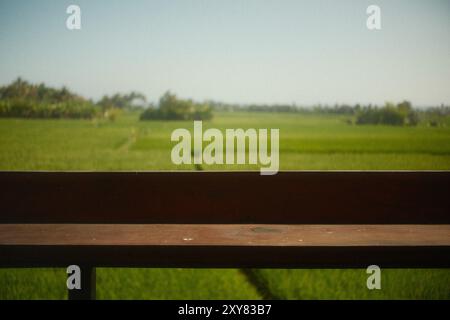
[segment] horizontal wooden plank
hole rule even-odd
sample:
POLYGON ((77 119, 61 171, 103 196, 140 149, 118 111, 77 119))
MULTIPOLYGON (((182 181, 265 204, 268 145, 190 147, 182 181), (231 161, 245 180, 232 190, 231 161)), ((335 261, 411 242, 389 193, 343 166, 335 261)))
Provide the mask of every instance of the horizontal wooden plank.
POLYGON ((138 173, 122 172, 0 172, 0 223, 206 223, 319 224, 450 224, 450 172, 281 172, 273 176, 262 176, 257 172, 142 172, 138 173))
POLYGON ((106 245, 121 246, 125 245, 172 246, 193 246, 197 245, 208 246, 356 246, 450 246, 450 225, 245 225, 167 224, 67 224, 2 224, 0 228, 0 245, 59 245, 63 246, 78 245, 106 245))
POLYGON ((366 267, 372 263, 385 267, 450 267, 450 226, 446 225, 308 225, 41 225, 37 224, 25 225, 0 225, 0 266, 20 267, 29 266, 66 266, 72 264, 112 267, 254 267, 343 268, 366 267))

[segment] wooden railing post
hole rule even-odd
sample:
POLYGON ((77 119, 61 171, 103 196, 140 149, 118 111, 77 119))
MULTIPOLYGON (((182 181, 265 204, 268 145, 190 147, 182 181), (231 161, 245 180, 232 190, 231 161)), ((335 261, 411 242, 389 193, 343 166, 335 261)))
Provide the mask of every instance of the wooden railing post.
POLYGON ((91 266, 82 265, 80 266, 81 274, 81 289, 74 289, 68 290, 68 300, 96 300, 96 271, 95 267, 91 266))

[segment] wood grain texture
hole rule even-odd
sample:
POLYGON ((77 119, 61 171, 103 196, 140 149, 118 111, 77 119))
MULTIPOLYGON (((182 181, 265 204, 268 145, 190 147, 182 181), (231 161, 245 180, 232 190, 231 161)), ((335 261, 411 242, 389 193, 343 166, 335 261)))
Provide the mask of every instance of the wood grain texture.
POLYGON ((450 172, 281 172, 273 176, 262 176, 256 172, 37 172, 0 172, 0 223, 157 223, 246 224, 450 224, 450 172))
POLYGON ((46 245, 61 246, 211 246, 312 246, 348 247, 355 246, 450 246, 450 225, 228 225, 201 225, 155 224, 138 225, 84 224, 2 224, 0 228, 0 246, 10 245, 27 245, 42 246, 46 245))
POLYGON ((247 225, 156 225, 115 225, 65 224, 61 225, 49 224, 2 224, 0 228, 0 267, 66 267, 72 264, 86 265, 97 267, 131 267, 234 268, 365 268, 369 265, 376 264, 385 268, 409 267, 416 268, 450 268, 450 227, 446 225, 247 225))

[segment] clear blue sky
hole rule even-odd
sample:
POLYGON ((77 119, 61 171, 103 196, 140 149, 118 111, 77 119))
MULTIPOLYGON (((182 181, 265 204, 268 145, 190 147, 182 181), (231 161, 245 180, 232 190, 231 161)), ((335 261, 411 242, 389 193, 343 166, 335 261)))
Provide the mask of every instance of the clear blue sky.
POLYGON ((19 0, 0 0, 0 84, 5 84, 20 76, 28 80, 58 86, 64 85, 81 94, 96 100, 104 94, 134 90, 143 92, 152 101, 156 101, 168 88, 182 97, 199 100, 208 99, 244 103, 292 103, 303 104, 326 103, 381 103, 409 99, 416 105, 450 104, 450 0, 341 0, 279 1, 209 0, 158 1, 48 0, 35 1, 19 0), (69 4, 78 4, 82 11, 82 31, 70 31, 65 28, 66 9, 69 4), (382 31, 370 31, 366 29, 366 7, 371 4, 378 4, 382 10, 382 31))

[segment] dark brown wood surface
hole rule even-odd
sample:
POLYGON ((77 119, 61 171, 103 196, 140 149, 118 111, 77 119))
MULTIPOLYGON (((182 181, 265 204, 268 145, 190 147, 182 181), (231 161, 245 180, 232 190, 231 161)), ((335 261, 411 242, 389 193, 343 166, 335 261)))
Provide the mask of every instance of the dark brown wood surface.
POLYGON ((122 172, 109 173, 93 172, 0 172, 0 223, 198 223, 202 224, 227 223, 306 224, 450 224, 450 172, 281 172, 273 176, 262 176, 257 172, 142 172, 138 173, 122 172))
POLYGON ((261 225, 76 225, 5 224, 0 226, 0 266, 20 267, 25 266, 64 266, 76 264, 100 267, 276 267, 338 268, 366 267, 372 263, 385 267, 450 267, 450 226, 445 225, 261 225))

